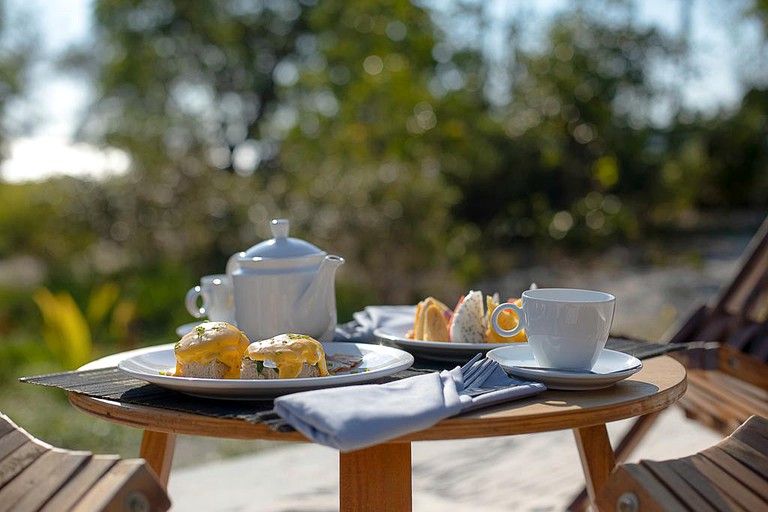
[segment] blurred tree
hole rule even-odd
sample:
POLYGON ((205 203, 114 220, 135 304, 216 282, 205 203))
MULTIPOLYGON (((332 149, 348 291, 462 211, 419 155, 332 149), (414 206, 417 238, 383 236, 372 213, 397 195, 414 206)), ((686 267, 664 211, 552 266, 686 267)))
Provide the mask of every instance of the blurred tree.
POLYGON ((26 121, 19 117, 14 119, 9 118, 10 108, 13 103, 23 98, 29 87, 29 75, 32 63, 39 50, 39 42, 34 30, 34 25, 29 23, 28 14, 23 12, 16 13, 16 20, 11 17, 5 1, 0 0, 0 164, 5 159, 7 150, 6 145, 12 137, 20 135, 28 128, 32 118, 28 115, 26 121))
POLYGON ((479 148, 485 145, 479 128, 487 121, 488 106, 482 95, 482 60, 480 54, 451 53, 444 34, 433 25, 429 13, 406 0, 345 2, 340 0, 320 2, 306 18, 311 34, 301 38, 297 82, 280 88, 281 101, 295 109, 296 123, 279 152, 287 181, 287 209, 318 240, 333 241, 350 262, 349 274, 355 281, 378 291, 382 300, 389 302, 409 301, 425 293, 455 295, 453 280, 444 278, 470 259, 474 231, 451 218, 451 208, 462 196, 443 179, 444 163, 453 160, 465 172, 471 172, 479 148))
POLYGON ((504 134, 493 141, 500 161, 496 166, 485 169, 486 174, 454 175, 454 181, 465 193, 459 214, 480 224, 498 241, 530 236, 594 243, 608 236, 636 233, 635 221, 643 218, 649 205, 647 197, 654 187, 659 163, 650 149, 653 140, 650 119, 652 108, 665 96, 652 79, 652 68, 672 53, 676 46, 653 29, 636 29, 624 23, 604 23, 585 10, 559 15, 551 24, 546 40, 541 47, 527 49, 518 46, 514 51, 511 100, 502 121, 504 134))
POLYGON ((710 116, 682 116, 669 128, 667 149, 660 177, 663 192, 654 194, 657 198, 655 207, 661 215, 661 219, 668 220, 675 210, 683 209, 687 210, 721 208, 754 209, 765 208, 768 202, 768 149, 768 89, 751 89, 746 93, 739 108, 732 112, 722 111, 710 116))
POLYGON ((295 40, 302 32, 304 5, 297 1, 275 2, 189 2, 166 0, 148 2, 107 0, 95 2, 96 53, 90 48, 71 54, 67 60, 95 73, 97 99, 79 131, 82 138, 123 149, 131 156, 133 189, 128 194, 129 182, 115 187, 100 213, 104 219, 102 233, 135 249, 132 255, 140 261, 162 258, 190 261, 199 273, 220 270, 227 255, 241 249, 242 239, 254 240, 257 231, 249 227, 247 212, 250 205, 260 203, 275 211, 272 201, 256 194, 264 188, 264 175, 242 180, 260 166, 267 173, 276 152, 276 140, 263 130, 264 120, 276 112, 275 81, 279 67, 295 50, 295 40))
POLYGON ((163 259, 189 262, 198 274, 222 270, 226 256, 267 235, 267 220, 280 215, 294 219, 294 233, 348 257, 348 274, 379 293, 381 300, 402 300, 420 286, 411 278, 416 270, 427 283, 443 282, 451 260, 460 260, 477 233, 451 224, 449 207, 460 197, 441 181, 441 162, 452 159, 468 172, 482 140, 474 126, 489 125, 482 93, 481 59, 479 54, 435 52, 441 36, 432 23, 428 12, 407 0, 340 2, 191 3, 171 0, 148 2, 103 0, 96 3, 97 57, 92 59, 93 50, 70 54, 68 62, 96 72, 98 98, 81 128, 82 137, 124 149, 132 156, 134 171, 125 183, 113 183, 93 205, 92 224, 105 238, 125 248, 138 267, 163 259), (382 237, 398 239, 399 244, 381 244, 382 237))
POLYGON ((279 215, 292 218, 295 234, 348 258, 339 279, 374 294, 363 300, 407 301, 427 292, 448 295, 486 270, 488 249, 508 250, 508 243, 525 239, 563 247, 562 241, 594 247, 618 237, 636 237, 654 218, 655 200, 662 197, 666 208, 695 206, 703 197, 690 179, 704 173, 705 138, 677 145, 675 128, 658 129, 650 123, 650 112, 670 96, 653 79, 653 72, 685 48, 654 30, 632 25, 632 2, 603 1, 596 5, 620 5, 622 17, 604 17, 602 8, 581 1, 547 22, 533 45, 523 45, 516 30, 507 30, 509 48, 489 59, 485 36, 491 21, 482 5, 456 0, 449 9, 462 37, 449 37, 427 8, 407 0, 216 2, 98 0, 95 4, 96 37, 92 45, 66 62, 93 71, 99 95, 80 130, 84 138, 124 149, 130 154, 134 169, 129 176, 93 190, 77 209, 98 240, 89 251, 118 268, 138 269, 171 285, 136 303, 159 305, 184 291, 201 274, 223 271, 227 256, 269 235, 266 221, 279 215), (674 148, 688 147, 684 188, 664 158, 674 148), (511 77, 508 93, 489 98, 489 73, 511 77), (499 55, 509 55, 509 72, 498 71, 499 55))

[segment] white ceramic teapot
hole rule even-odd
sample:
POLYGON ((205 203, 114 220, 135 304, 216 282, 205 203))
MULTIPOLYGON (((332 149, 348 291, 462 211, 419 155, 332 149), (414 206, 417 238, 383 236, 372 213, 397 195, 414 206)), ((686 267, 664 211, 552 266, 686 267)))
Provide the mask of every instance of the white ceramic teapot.
POLYGON ((270 222, 273 238, 257 244, 245 251, 232 256, 227 265, 227 274, 231 275, 234 289, 235 317, 238 326, 252 342, 284 333, 295 333, 309 335, 324 343, 333 339, 337 318, 335 295, 335 271, 344 261, 342 257, 330 255, 308 242, 289 237, 289 221, 285 219, 275 219, 270 222))

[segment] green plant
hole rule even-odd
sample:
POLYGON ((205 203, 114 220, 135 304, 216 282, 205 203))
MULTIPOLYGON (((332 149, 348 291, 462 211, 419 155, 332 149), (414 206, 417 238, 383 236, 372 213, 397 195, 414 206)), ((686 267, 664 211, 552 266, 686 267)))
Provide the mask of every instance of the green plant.
POLYGON ((91 358, 92 346, 91 330, 85 317, 69 292, 62 292, 55 294, 44 287, 33 293, 33 299, 39 308, 43 318, 43 335, 45 342, 51 351, 65 367, 76 368, 86 363, 91 358))

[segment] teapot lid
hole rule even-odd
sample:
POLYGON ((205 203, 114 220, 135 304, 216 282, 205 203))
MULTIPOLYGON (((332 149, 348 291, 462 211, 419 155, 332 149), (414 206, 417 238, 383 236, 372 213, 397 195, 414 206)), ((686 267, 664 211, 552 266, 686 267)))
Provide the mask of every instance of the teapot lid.
POLYGON ((298 258, 310 256, 324 256, 326 253, 314 245, 306 241, 294 238, 288 236, 290 226, 288 219, 273 219, 270 224, 271 230, 274 238, 260 242, 241 254, 241 256, 250 259, 256 258, 265 259, 275 259, 298 258))

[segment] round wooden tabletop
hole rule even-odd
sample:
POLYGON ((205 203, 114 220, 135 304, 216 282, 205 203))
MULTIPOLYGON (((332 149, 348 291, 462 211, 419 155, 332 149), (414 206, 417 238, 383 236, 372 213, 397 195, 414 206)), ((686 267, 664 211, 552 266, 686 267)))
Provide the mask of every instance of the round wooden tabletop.
MULTIPOLYGON (((671 357, 663 356, 645 360, 643 370, 606 389, 585 391, 568 391, 548 390, 541 394, 449 418, 428 429, 398 438, 393 442, 489 437, 587 427, 643 415, 664 409, 679 399, 686 391, 686 372, 682 365, 671 357)), ((298 432, 279 432, 271 430, 263 423, 252 424, 240 419, 217 418, 153 407, 129 404, 68 392, 69 401, 78 409, 108 421, 152 431, 223 438, 279 440, 284 441, 308 441, 298 432)))

